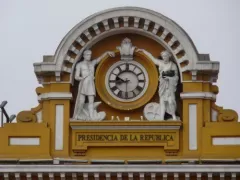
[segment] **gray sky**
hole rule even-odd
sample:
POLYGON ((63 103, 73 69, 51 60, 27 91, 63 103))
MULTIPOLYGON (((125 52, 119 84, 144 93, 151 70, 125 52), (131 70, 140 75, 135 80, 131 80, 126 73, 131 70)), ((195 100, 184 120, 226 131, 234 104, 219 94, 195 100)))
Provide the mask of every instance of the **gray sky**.
POLYGON ((178 23, 190 36, 198 49, 199 53, 209 53, 212 60, 220 62, 220 72, 217 84, 220 91, 217 97, 217 105, 223 106, 227 109, 235 109, 240 115, 240 80, 240 60, 239 55, 240 49, 240 1, 236 0, 142 0, 85 0, 19 0, 0 0, 0 74, 1 78, 0 95, 0 101, 7 100, 8 102, 6 109, 9 114, 16 114, 23 110, 28 110, 38 104, 35 89, 39 85, 34 73, 33 63, 42 61, 42 55, 53 55, 59 43, 69 30, 79 22, 88 16, 99 11, 114 7, 125 6, 135 6, 142 7, 154 10, 168 17, 178 23))

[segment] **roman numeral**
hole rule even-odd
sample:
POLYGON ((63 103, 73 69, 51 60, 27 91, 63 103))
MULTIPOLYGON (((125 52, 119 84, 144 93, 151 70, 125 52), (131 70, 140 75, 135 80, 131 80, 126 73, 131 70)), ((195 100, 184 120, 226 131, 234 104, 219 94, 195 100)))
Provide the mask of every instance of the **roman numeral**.
POLYGON ((137 86, 136 88, 140 93, 143 89, 143 88, 139 86, 137 86))
POLYGON ((121 91, 119 91, 117 95, 119 98, 123 98, 123 92, 121 91))
POLYGON ((113 92, 118 89, 117 86, 113 86, 112 88, 111 86, 111 89, 113 92))
POLYGON ((129 98, 128 97, 128 92, 125 92, 125 99, 129 98))
POLYGON ((115 83, 117 81, 115 80, 109 80, 110 83, 115 83))
POLYGON ((139 83, 141 83, 145 82, 145 80, 138 80, 139 83))
POLYGON ((130 64, 126 63, 126 71, 129 71, 129 65, 130 64))
POLYGON ((123 71, 120 66, 117 66, 117 67, 121 73, 123 71))
POLYGON ((134 96, 135 98, 139 93, 140 92, 136 89, 135 89, 132 91, 134 96))
POLYGON ((135 74, 138 76, 142 74, 143 74, 143 72, 139 72, 141 73, 135 74))

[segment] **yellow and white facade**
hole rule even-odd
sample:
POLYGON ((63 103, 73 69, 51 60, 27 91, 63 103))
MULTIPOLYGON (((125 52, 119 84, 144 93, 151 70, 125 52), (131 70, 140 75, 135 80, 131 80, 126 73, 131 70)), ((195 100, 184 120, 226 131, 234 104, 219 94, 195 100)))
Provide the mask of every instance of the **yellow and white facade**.
POLYGON ((29 110, 20 112, 17 116, 17 123, 9 123, 0 128, 0 179, 60 179, 119 179, 216 179, 240 179, 240 125, 238 121, 238 115, 235 111, 215 105, 218 92, 218 87, 212 83, 217 81, 219 69, 219 62, 211 61, 208 55, 199 53, 188 35, 178 24, 159 13, 145 9, 133 7, 124 7, 111 9, 94 14, 85 19, 70 30, 60 43, 54 55, 50 56, 44 56, 43 62, 34 64, 34 70, 41 86, 36 88, 39 105, 29 110), (157 57, 162 50, 167 50, 172 54, 179 71, 179 84, 177 90, 177 111, 181 121, 148 121, 143 116, 143 107, 149 102, 158 102, 158 71, 155 65, 143 54, 137 51, 134 55, 135 59, 145 67, 149 77, 149 86, 142 98, 131 102, 119 102, 115 100, 108 94, 104 84, 108 68, 120 59, 120 53, 116 48, 126 36, 130 38, 134 46, 145 49, 157 57), (102 122, 81 121, 72 119, 79 84, 74 79, 75 67, 82 58, 83 51, 91 48, 93 58, 99 57, 103 53, 109 50, 114 51, 116 55, 114 58, 104 57, 95 69, 95 81, 97 93, 96 99, 103 102, 98 109, 106 112, 106 117, 102 122))

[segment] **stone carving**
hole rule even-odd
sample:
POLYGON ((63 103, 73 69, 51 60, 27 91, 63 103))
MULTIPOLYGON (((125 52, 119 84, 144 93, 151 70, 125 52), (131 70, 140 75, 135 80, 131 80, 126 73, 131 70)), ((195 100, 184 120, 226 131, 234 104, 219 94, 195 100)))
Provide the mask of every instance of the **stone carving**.
POLYGON ((17 118, 17 122, 20 123, 33 123, 37 122, 36 116, 30 111, 20 111, 22 112, 18 113, 17 118))
POLYGON ((144 109, 144 115, 146 119, 152 121, 157 120, 161 120, 160 113, 160 107, 159 103, 152 102, 152 103, 147 104, 144 109))
POLYGON ((130 61, 128 60, 133 60, 133 54, 136 47, 134 46, 132 46, 131 40, 128 38, 126 38, 122 41, 121 46, 115 47, 120 51, 121 59, 121 60, 130 61))
POLYGON ((98 105, 102 102, 94 102, 94 99, 96 94, 95 83, 94 81, 95 77, 94 78, 95 66, 107 55, 111 56, 109 57, 114 57, 116 53, 109 51, 104 53, 99 57, 96 59, 91 61, 91 57, 92 53, 91 50, 88 50, 84 51, 83 56, 84 60, 82 62, 78 63, 76 67, 75 78, 79 82, 78 93, 75 106, 73 118, 74 120, 95 121, 100 121, 104 119, 106 115, 105 112, 97 112, 97 109, 98 105), (88 98, 88 103, 85 103, 86 95, 88 98))
POLYGON ((175 94, 178 81, 179 77, 178 76, 178 70, 176 64, 174 64, 171 60, 170 62, 171 54, 167 51, 165 51, 161 52, 161 55, 162 59, 158 59, 156 58, 150 53, 143 49, 138 49, 137 52, 142 52, 148 56, 153 62, 154 64, 158 66, 160 76, 159 77, 159 96, 160 100, 159 101, 159 105, 154 104, 146 106, 144 111, 147 119, 149 120, 164 120, 164 116, 166 112, 172 116, 172 120, 177 120, 177 117, 175 113, 177 107, 175 94), (152 119, 152 115, 151 116, 147 115, 152 113, 153 110, 154 112, 154 119, 152 119), (151 117, 151 118, 148 119, 148 117, 151 117), (149 109, 151 109, 150 111, 149 113, 149 109))

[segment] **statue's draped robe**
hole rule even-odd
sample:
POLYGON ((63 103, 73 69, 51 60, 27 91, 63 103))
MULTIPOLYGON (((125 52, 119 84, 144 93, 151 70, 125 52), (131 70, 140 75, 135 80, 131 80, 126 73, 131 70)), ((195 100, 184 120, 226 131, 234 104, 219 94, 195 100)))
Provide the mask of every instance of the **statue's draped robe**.
POLYGON ((170 114, 174 114, 176 110, 177 104, 176 106, 176 102, 175 95, 176 89, 178 82, 179 77, 178 76, 178 70, 176 64, 175 64, 171 61, 165 64, 162 60, 160 61, 159 62, 159 71, 160 75, 159 80, 159 95, 160 99, 166 102, 166 112, 170 114), (170 70, 172 70, 176 73, 175 74, 174 76, 169 78, 169 80, 167 80, 162 77, 162 73, 170 70))
POLYGON ((96 60, 94 60, 87 63, 83 62, 78 63, 77 66, 80 66, 76 68, 80 68, 80 77, 87 77, 81 80, 80 79, 78 90, 78 94, 76 100, 74 112, 73 118, 77 118, 81 112, 80 108, 79 110, 80 94, 87 96, 95 96, 96 94, 95 84, 94 79, 94 68, 96 64, 96 60))

